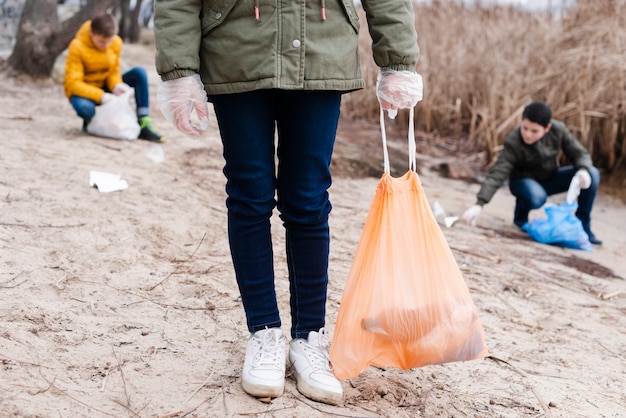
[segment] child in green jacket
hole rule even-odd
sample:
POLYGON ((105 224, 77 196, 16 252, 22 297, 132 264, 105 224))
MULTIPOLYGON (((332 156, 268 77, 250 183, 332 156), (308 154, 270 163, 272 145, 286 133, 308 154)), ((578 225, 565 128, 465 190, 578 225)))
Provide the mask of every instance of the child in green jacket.
POLYGON ((503 183, 508 179, 510 191, 516 198, 516 203, 513 223, 521 228, 527 222, 530 210, 542 207, 546 202, 548 196, 568 191, 574 177, 582 189, 578 198, 578 207, 576 215, 581 221, 591 243, 598 246, 603 242, 591 231, 591 211, 600 181, 600 174, 597 168, 593 166, 590 155, 568 130, 563 123, 552 119, 552 112, 547 104, 537 101, 526 106, 523 112, 521 124, 507 135, 504 146, 497 159, 495 165, 491 168, 478 193, 476 203, 465 211, 462 218, 466 223, 474 225, 481 214, 483 205, 487 204, 503 183), (560 168, 558 159, 561 151, 573 165, 560 168))

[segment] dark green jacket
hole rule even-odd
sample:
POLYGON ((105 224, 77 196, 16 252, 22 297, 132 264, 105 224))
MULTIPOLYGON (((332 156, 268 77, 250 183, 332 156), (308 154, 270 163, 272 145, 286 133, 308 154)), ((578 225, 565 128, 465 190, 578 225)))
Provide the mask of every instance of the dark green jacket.
POLYGON ((575 139, 562 122, 553 119, 551 129, 538 141, 530 146, 523 142, 519 127, 510 132, 504 141, 504 145, 494 165, 489 172, 477 195, 477 203, 481 205, 488 203, 499 188, 507 179, 530 178, 540 181, 547 180, 555 174, 559 167, 559 158, 561 151, 576 169, 584 168, 591 173, 592 161, 590 155, 580 143, 575 139))
MULTIPOLYGON (((359 63, 358 34, 360 24, 353 0, 257 0, 259 19, 255 17, 255 0, 157 0, 155 6, 156 68, 164 81, 199 73, 208 94, 224 94, 275 88, 283 89, 351 91, 365 87, 359 63), (325 21, 322 16, 322 4, 325 4, 325 21)), ((390 69, 415 71, 419 51, 417 44, 413 6, 410 0, 362 0, 362 4, 367 13, 367 24, 373 40, 372 49, 376 65, 390 69)))

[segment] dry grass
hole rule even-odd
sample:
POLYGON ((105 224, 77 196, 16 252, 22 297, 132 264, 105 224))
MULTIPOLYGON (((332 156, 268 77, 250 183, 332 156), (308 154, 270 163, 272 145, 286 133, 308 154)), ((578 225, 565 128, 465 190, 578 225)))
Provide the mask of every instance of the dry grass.
MULTIPOLYGON (((439 1, 429 5, 415 5, 416 19, 421 55, 417 70, 424 77, 424 99, 416 108, 416 127, 435 137, 458 137, 459 151, 470 152, 484 151, 486 165, 492 162, 506 134, 517 125, 523 107, 532 100, 543 100, 550 104, 556 118, 564 121, 573 133, 591 152, 596 165, 609 172, 623 167, 626 160, 626 29, 625 0, 579 0, 577 8, 569 10, 560 20, 544 14, 531 14, 509 7, 469 8, 450 2, 439 1)), ((342 111, 347 117, 375 119, 379 110, 373 87, 378 70, 369 53, 371 39, 363 29, 361 43, 363 70, 369 89, 346 96, 342 111)))

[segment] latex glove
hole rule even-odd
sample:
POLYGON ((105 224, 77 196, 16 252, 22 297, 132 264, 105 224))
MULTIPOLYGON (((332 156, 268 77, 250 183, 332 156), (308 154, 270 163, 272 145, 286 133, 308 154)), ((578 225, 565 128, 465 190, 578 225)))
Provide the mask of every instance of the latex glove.
POLYGON ((585 169, 580 169, 576 172, 575 176, 579 181, 581 189, 586 189, 590 187, 591 185, 591 178, 589 172, 585 169))
POLYGON ((104 104, 111 101, 115 98, 115 95, 110 93, 107 93, 105 92, 101 99, 101 104, 104 104))
POLYGON ((423 85, 422 78, 419 74, 409 71, 399 71, 386 69, 381 71, 378 76, 376 87, 376 94, 383 110, 387 111, 390 118, 394 119, 397 114, 398 109, 414 107, 423 97, 423 85))
POLYGON ((122 82, 115 85, 113 89, 112 93, 117 96, 121 95, 131 90, 132 88, 127 84, 122 82))
POLYGON ((208 127, 208 106, 207 95, 199 75, 195 74, 196 75, 183 77, 177 79, 161 82, 157 94, 160 109, 166 119, 182 132, 191 137, 199 137, 208 127), (196 120, 192 121, 192 112, 195 111, 195 116, 196 120))
POLYGON ((566 200, 567 203, 570 204, 577 200, 581 190, 580 179, 576 174, 572 179, 569 186, 567 193, 566 200))
POLYGON ((472 225, 470 226, 475 226, 477 221, 481 215, 482 213, 482 206, 477 204, 470 206, 462 215, 462 220, 467 224, 472 225))

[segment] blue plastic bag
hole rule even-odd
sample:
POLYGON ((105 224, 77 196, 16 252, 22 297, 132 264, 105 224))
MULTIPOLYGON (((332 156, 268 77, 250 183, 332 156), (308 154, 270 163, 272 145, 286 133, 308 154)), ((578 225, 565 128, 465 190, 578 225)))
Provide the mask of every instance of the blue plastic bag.
POLYGON ((569 203, 566 202, 559 205, 554 205, 543 207, 548 219, 535 219, 523 225, 522 229, 528 233, 532 239, 541 243, 592 252, 591 244, 587 235, 583 228, 581 221, 575 216, 575 212, 578 207, 577 202, 569 203))

